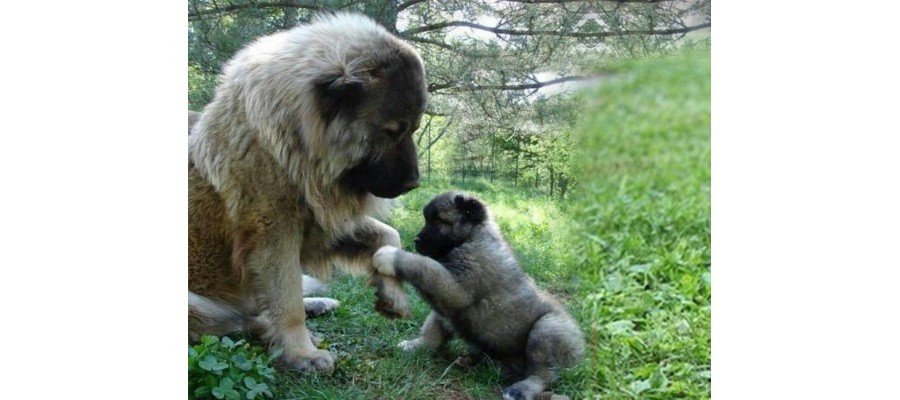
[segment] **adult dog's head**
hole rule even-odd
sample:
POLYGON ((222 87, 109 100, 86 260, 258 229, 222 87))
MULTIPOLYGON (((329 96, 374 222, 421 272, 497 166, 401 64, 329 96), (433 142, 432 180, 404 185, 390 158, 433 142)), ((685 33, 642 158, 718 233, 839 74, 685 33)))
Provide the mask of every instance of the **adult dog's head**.
POLYGON ((423 211, 425 225, 414 240, 416 251, 423 255, 436 259, 440 259, 455 248, 470 241, 472 237, 481 227, 491 223, 486 206, 479 200, 473 196, 462 192, 451 191, 438 195, 427 204, 423 211))
POLYGON ((418 127, 426 105, 427 91, 422 60, 414 49, 365 16, 348 14, 320 16, 308 24, 260 39, 243 50, 228 64, 223 79, 225 84, 235 85, 236 100, 242 102, 248 122, 270 148, 276 159, 290 171, 297 181, 317 189, 337 187, 346 192, 371 194, 378 197, 393 198, 417 187, 419 183, 417 156, 412 134, 418 127))

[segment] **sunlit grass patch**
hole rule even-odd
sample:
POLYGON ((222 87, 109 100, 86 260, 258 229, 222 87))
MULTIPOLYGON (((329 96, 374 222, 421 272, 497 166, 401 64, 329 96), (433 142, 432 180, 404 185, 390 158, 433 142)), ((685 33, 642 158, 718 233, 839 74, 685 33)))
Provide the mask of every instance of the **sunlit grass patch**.
POLYGON ((581 132, 584 145, 581 160, 584 186, 579 200, 571 207, 573 217, 582 223, 578 238, 579 292, 580 303, 576 313, 589 335, 589 361, 578 370, 579 390, 583 397, 596 396, 612 399, 645 398, 708 398, 710 394, 710 146, 710 58, 707 50, 664 59, 627 62, 612 69, 611 78, 587 98, 586 121, 581 132))

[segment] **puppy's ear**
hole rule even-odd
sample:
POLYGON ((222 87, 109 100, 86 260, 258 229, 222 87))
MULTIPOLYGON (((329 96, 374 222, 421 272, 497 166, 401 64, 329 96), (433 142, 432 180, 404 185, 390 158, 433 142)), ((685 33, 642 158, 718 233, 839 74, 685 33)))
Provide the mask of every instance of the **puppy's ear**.
POLYGON ((474 198, 461 195, 456 195, 454 198, 454 203, 457 209, 463 217, 464 221, 475 223, 483 222, 487 216, 486 208, 481 202, 474 198))
POLYGON ((319 107, 323 119, 327 122, 333 121, 342 110, 350 110, 361 102, 363 93, 364 79, 350 75, 338 75, 336 76, 323 76, 316 84, 316 89, 319 107))

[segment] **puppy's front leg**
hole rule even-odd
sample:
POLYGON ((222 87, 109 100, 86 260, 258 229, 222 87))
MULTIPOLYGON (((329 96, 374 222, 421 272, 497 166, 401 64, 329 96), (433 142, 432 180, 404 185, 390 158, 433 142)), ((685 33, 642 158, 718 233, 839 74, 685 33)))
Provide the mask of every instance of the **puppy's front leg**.
POLYGON ((332 371, 334 366, 334 357, 329 352, 317 349, 305 324, 306 315, 303 297, 303 280, 299 254, 302 250, 302 237, 298 228, 290 226, 272 227, 258 234, 262 236, 254 242, 258 245, 248 252, 245 266, 253 271, 257 302, 262 311, 261 318, 268 320, 267 329, 263 334, 263 338, 283 347, 284 351, 279 361, 281 367, 306 371, 332 371))
POLYGON ((422 292, 425 296, 430 298, 430 303, 437 308, 445 308, 453 310, 464 308, 471 304, 472 299, 469 293, 460 285, 455 277, 442 265, 431 258, 408 252, 393 246, 384 246, 376 252, 373 258, 373 263, 379 273, 390 276, 395 276, 410 283, 422 292))

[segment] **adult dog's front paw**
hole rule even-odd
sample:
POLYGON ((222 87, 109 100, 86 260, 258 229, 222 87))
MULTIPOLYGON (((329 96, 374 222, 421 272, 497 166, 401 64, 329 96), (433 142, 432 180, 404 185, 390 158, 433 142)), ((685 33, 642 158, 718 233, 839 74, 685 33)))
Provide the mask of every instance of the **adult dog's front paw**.
POLYGON ((372 256, 372 263, 377 272, 383 275, 390 276, 395 276, 395 269, 394 265, 399 251, 401 250, 396 247, 392 246, 383 246, 372 256))
POLYGON ((402 284, 397 278, 379 274, 373 274, 370 283, 376 287, 376 294, 375 310, 389 318, 409 318, 411 315, 411 307, 405 291, 402 284))
POLYGON ((327 351, 317 349, 305 354, 300 354, 292 356, 285 354, 281 356, 276 365, 283 369, 290 370, 297 370, 306 373, 317 372, 329 373, 333 372, 334 366, 334 355, 327 351))

